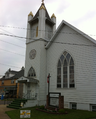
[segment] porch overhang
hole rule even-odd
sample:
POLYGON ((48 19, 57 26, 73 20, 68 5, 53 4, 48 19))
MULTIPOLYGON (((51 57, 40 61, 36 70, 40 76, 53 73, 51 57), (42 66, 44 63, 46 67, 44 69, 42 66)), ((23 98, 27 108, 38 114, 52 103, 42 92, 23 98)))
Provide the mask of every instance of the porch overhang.
POLYGON ((17 82, 15 83, 28 83, 26 82, 34 83, 38 83, 40 81, 35 78, 34 78, 22 77, 24 76, 21 77, 15 81, 17 82))

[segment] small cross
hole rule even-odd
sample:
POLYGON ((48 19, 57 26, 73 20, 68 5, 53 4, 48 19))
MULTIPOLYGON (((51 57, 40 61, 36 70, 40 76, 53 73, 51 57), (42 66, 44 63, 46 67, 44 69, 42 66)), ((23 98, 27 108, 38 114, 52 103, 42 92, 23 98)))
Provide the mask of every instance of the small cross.
POLYGON ((42 3, 44 3, 44 0, 42 0, 42 3))

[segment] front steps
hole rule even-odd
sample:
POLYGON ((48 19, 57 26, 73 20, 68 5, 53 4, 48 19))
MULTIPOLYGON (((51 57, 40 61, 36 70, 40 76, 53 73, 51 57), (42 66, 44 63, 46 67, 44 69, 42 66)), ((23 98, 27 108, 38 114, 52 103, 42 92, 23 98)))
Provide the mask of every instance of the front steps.
POLYGON ((23 105, 27 102, 27 99, 15 99, 12 103, 7 106, 9 108, 17 109, 21 108, 21 103, 22 101, 23 105))

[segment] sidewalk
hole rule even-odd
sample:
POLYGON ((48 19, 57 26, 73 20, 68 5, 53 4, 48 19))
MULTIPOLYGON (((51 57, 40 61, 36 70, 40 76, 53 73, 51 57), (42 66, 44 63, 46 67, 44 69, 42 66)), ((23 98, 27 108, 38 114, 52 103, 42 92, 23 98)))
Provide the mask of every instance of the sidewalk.
POLYGON ((4 113, 6 112, 5 111, 15 110, 13 109, 5 107, 8 105, 0 105, 0 119, 10 119, 8 115, 4 113))
POLYGON ((0 99, 0 105, 5 105, 6 103, 6 105, 11 103, 13 101, 1 101, 0 99))

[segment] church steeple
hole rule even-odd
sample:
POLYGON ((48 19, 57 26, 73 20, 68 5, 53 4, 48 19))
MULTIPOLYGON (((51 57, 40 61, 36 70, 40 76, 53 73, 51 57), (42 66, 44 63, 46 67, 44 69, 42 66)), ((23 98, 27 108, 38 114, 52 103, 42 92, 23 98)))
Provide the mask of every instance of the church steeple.
POLYGON ((42 0, 42 3, 44 3, 44 0, 42 0))
POLYGON ((30 39, 35 40, 36 39, 40 39, 41 38, 45 40, 50 40, 50 38, 51 38, 53 34, 56 29, 56 19, 55 15, 51 17, 49 15, 45 6, 44 1, 45 0, 42 0, 41 6, 39 8, 36 14, 35 13, 34 17, 31 11, 30 14, 28 16, 28 22, 29 26, 28 26, 30 30, 26 33, 30 35, 27 35, 29 37, 30 36, 30 39), (38 36, 37 34, 38 32, 38 36))
POLYGON ((46 10, 46 9, 43 2, 42 3, 40 9, 41 10, 42 9, 46 10))

